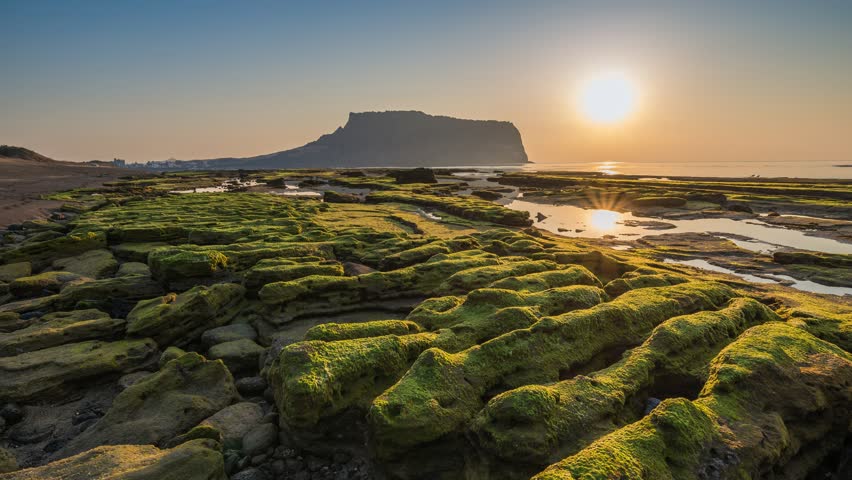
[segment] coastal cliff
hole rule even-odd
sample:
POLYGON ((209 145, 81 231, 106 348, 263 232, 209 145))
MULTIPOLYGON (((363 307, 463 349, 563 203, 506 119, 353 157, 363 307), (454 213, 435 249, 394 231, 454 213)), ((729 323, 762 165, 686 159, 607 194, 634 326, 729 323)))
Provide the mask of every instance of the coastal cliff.
POLYGON ((376 166, 389 167, 493 165, 516 165, 528 162, 519 130, 510 122, 489 120, 470 120, 430 115, 417 111, 387 111, 377 112, 351 113, 345 126, 299 148, 248 158, 228 158, 189 161, 193 168, 230 168, 253 169, 314 167, 359 167, 376 166))

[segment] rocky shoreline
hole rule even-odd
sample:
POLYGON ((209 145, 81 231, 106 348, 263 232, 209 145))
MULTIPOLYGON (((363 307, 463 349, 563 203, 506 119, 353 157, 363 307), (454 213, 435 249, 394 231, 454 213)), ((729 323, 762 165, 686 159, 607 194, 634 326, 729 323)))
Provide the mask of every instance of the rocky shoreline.
MULTIPOLYGON (((452 171, 398 175, 387 171, 319 170, 244 173, 244 180, 265 185, 212 193, 187 193, 221 185, 224 174, 197 172, 120 179, 98 188, 57 192, 48 198, 63 204, 50 218, 14 225, 4 232, 0 252, 0 479, 372 479, 762 478, 783 470, 789 478, 846 478, 851 474, 852 302, 840 296, 808 294, 778 285, 765 285, 661 261, 660 254, 675 255, 670 240, 650 238, 643 248, 619 252, 596 240, 564 238, 535 228, 527 213, 500 206, 501 187, 467 189, 465 182, 439 182, 452 171), (274 190, 294 183, 314 186, 326 199, 282 195, 274 190)), ((533 174, 507 175, 497 181, 552 198, 579 197, 574 179, 533 174)), ((780 266, 800 265, 842 284, 847 281, 849 256, 799 253, 773 259, 780 266)), ((668 213, 699 201, 710 211, 718 196, 675 200, 657 191, 635 194, 632 183, 618 197, 668 213)), ((823 185, 832 205, 813 207, 837 213, 831 228, 842 228, 850 206, 843 190, 823 185)), ((720 256, 730 247, 694 237, 681 252, 718 250, 720 256)), ((816 205, 806 197, 792 195, 789 204, 816 205)), ((747 198, 726 199, 724 205, 748 204, 747 198)))

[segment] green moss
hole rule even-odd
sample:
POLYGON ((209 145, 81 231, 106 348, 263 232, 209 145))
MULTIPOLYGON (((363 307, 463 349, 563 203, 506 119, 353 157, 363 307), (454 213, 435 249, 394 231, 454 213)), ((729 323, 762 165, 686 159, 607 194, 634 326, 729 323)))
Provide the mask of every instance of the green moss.
POLYGON ((343 276, 343 268, 340 263, 331 261, 323 263, 315 262, 300 263, 292 262, 288 264, 264 264, 262 261, 246 272, 243 284, 249 291, 259 291, 264 285, 275 282, 295 280, 299 278, 313 275, 326 276, 343 276))
POLYGON ((499 265, 493 265, 471 268, 450 275, 441 286, 441 293, 462 293, 488 286, 501 279, 556 269, 558 265, 549 261, 519 261, 515 262, 509 262, 499 265))
POLYGON ((103 249, 89 250, 81 255, 59 259, 53 262, 52 267, 55 270, 66 271, 76 273, 82 276, 96 279, 110 276, 114 274, 118 268, 118 263, 109 250, 103 249))
POLYGON ((90 250, 106 247, 106 236, 102 231, 75 231, 67 235, 44 241, 25 244, 0 254, 0 263, 30 262, 35 270, 39 270, 50 265, 53 261, 90 250))
POLYGON ((223 254, 217 251, 188 251, 183 249, 171 247, 162 247, 151 251, 148 258, 148 263, 155 278, 167 283, 171 281, 180 280, 187 278, 208 277, 227 266, 228 258, 223 254))
POLYGON ((98 310, 76 310, 78 311, 51 313, 31 322, 25 327, 9 333, 0 333, 0 357, 4 357, 61 345, 65 343, 97 339, 110 339, 124 333, 124 321, 119 319, 112 319, 106 314, 98 310))
POLYGON ((75 308, 79 305, 93 305, 105 311, 128 311, 131 305, 140 300, 162 295, 163 291, 160 285, 147 276, 139 275, 130 275, 121 277, 104 279, 69 285, 62 289, 56 300, 57 307, 67 310, 75 308))
POLYGON ((701 312, 672 318, 659 325, 642 345, 632 350, 618 363, 588 376, 581 375, 547 386, 526 386, 498 395, 478 414, 472 425, 480 446, 494 455, 509 460, 541 463, 556 453, 563 455, 577 452, 587 441, 615 428, 620 418, 631 418, 631 414, 624 412, 633 398, 654 385, 659 377, 661 382, 676 381, 701 385, 706 379, 706 365, 721 349, 748 328, 756 324, 780 319, 770 309, 751 299, 738 298, 732 300, 727 307, 719 311, 701 312))
POLYGON ((273 388, 279 412, 288 424, 296 426, 314 425, 321 418, 331 416, 351 407, 366 408, 372 399, 401 376, 420 352, 427 348, 436 335, 427 333, 397 336, 393 335, 326 342, 322 341, 304 341, 285 347, 281 352, 269 372, 269 381, 273 388))
POLYGON ((658 287, 683 283, 687 281, 685 277, 669 273, 660 273, 642 274, 638 272, 628 272, 623 277, 610 281, 604 288, 607 293, 612 297, 616 297, 630 290, 639 288, 658 287))
POLYGON ((156 353, 156 345, 150 338, 141 340, 126 340, 113 342, 89 341, 62 345, 25 353, 16 356, 0 358, 0 402, 36 400, 43 401, 70 391, 79 386, 81 382, 129 372, 144 367, 152 361, 156 353))
POLYGON ((171 294, 163 297, 140 301, 127 316, 127 334, 133 336, 151 336, 162 346, 173 345, 183 346, 199 338, 204 331, 227 323, 237 314, 236 305, 243 299, 244 289, 238 284, 222 283, 208 287, 198 286, 178 295, 171 294))
POLYGON ((358 323, 345 324, 335 323, 327 323, 315 326, 311 328, 305 333, 305 341, 315 340, 332 341, 381 336, 386 335, 405 335, 413 333, 419 333, 421 329, 416 323, 410 321, 396 320, 381 320, 358 323))
POLYGON ((151 445, 127 445, 99 447, 69 458, 63 459, 41 466, 18 471, 4 477, 4 480, 38 480, 42 479, 85 480, 97 479, 136 480, 147 479, 170 480, 227 480, 220 445, 214 441, 207 439, 196 439, 167 450, 161 450, 151 445))
POLYGON ((720 353, 711 363, 709 378, 697 400, 690 402, 685 399, 666 400, 645 418, 599 439, 581 451, 549 467, 533 479, 623 478, 699 479, 701 472, 711 469, 721 478, 761 478, 769 471, 807 472, 822 461, 828 453, 841 447, 852 414, 848 409, 852 391, 836 386, 852 380, 852 355, 795 327, 779 322, 770 322, 749 329, 720 353))
POLYGON ((404 192, 398 191, 380 191, 371 193, 366 200, 372 203, 384 203, 388 202, 401 203, 408 203, 431 208, 435 208, 463 218, 511 226, 527 226, 532 223, 527 212, 515 211, 473 196, 440 196, 416 193, 408 191, 404 192))
POLYGON ((188 353, 165 364, 159 372, 146 377, 124 390, 116 397, 107 413, 92 426, 76 437, 60 451, 63 456, 75 454, 101 445, 146 444, 164 445, 172 438, 183 433, 239 398, 231 375, 221 361, 210 361, 195 353, 188 353))
POLYGON ((17 298, 24 298, 58 293, 64 286, 91 280, 75 273, 60 271, 50 271, 31 276, 18 278, 9 283, 9 292, 17 298))
POLYGON ((691 282, 675 286, 642 289, 629 292, 613 301, 584 310, 579 310, 540 320, 527 329, 516 330, 464 351, 452 355, 434 348, 423 353, 404 377, 374 401, 369 416, 372 433, 381 454, 390 455, 400 450, 433 440, 460 429, 484 404, 483 395, 496 389, 504 390, 525 384, 553 381, 559 378, 559 372, 581 365, 602 351, 621 345, 628 345, 642 342, 657 324, 674 316, 715 308, 735 295, 730 289, 720 284, 691 282))

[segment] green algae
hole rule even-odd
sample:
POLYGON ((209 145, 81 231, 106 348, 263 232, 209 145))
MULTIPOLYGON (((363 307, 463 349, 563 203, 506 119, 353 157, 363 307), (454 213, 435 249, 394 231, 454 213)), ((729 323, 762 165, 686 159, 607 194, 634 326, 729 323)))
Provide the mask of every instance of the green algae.
POLYGON ((174 345, 183 346, 199 338, 204 331, 228 323, 236 314, 236 306, 243 298, 245 291, 239 284, 223 283, 208 287, 198 286, 178 295, 171 294, 163 297, 140 301, 127 316, 127 334, 131 336, 152 337, 162 346, 174 345))
POLYGON ((472 426, 481 447, 504 459, 542 462, 554 455, 577 452, 590 435, 596 437, 617 427, 617 421, 633 397, 650 388, 657 382, 671 382, 673 378, 699 385, 706 381, 706 365, 721 349, 749 327, 762 322, 781 320, 776 314, 755 300, 736 298, 720 311, 701 312, 669 319, 659 325, 642 345, 632 350, 618 363, 589 375, 580 375, 568 380, 545 386, 526 386, 495 396, 477 416, 472 426))
POLYGON ((734 292, 720 284, 692 282, 675 286, 641 289, 628 292, 615 300, 586 310, 578 310, 554 317, 546 317, 526 329, 515 330, 459 353, 451 354, 435 348, 424 351, 403 378, 374 401, 369 413, 371 431, 381 454, 386 455, 433 440, 462 428, 484 404, 483 395, 496 388, 504 390, 530 383, 539 383, 557 380, 562 371, 590 360, 596 354, 611 347, 641 343, 656 325, 674 316, 715 308, 734 296, 734 292), (521 358, 515 354, 520 351, 525 353, 521 358))
POLYGON ((848 382, 852 377, 852 355, 797 328, 780 322, 771 322, 749 329, 720 353, 711 364, 709 378, 697 400, 675 399, 665 401, 645 418, 601 438, 579 452, 549 467, 533 479, 628 478, 696 479, 710 464, 721 478, 761 478, 780 468, 796 473, 803 462, 806 469, 826 456, 842 437, 836 437, 834 445, 818 443, 816 452, 808 449, 809 438, 832 438, 831 432, 846 431, 850 415, 847 407, 852 398, 852 390, 836 388, 837 382, 848 382))
POLYGON ((331 323, 327 323, 315 326, 309 329, 305 334, 305 340, 311 340, 332 341, 381 336, 388 335, 405 335, 415 333, 419 333, 421 329, 418 324, 410 321, 398 320, 381 320, 377 321, 373 321, 349 324, 331 323))

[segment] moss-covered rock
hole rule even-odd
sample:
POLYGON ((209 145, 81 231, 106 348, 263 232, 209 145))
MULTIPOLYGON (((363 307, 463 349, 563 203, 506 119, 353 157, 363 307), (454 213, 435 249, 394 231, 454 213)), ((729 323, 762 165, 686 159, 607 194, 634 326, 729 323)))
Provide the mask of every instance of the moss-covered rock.
POLYGON ((215 250, 195 251, 172 247, 161 247, 150 252, 148 259, 148 264, 155 278, 168 284, 188 278, 208 277, 225 268, 228 263, 227 256, 215 250))
POLYGON ((94 249, 86 252, 80 255, 56 260, 52 263, 53 270, 72 272, 82 276, 96 279, 110 276, 114 274, 118 268, 118 262, 110 251, 106 249, 94 249))
POLYGON ((165 364, 160 371, 141 380, 121 392, 105 415, 73 440, 59 452, 59 458, 104 445, 139 444, 164 445, 168 440, 183 433, 236 400, 238 396, 231 374, 221 362, 209 360, 195 353, 188 353, 165 364))
POLYGON ((351 407, 366 408, 373 398, 398 379, 408 368, 417 355, 429 346, 435 335, 426 333, 399 336, 393 335, 326 342, 322 341, 304 341, 284 347, 268 372, 269 381, 274 391, 277 406, 284 421, 293 426, 312 426, 321 418, 331 416, 351 407))
POLYGON ((32 272, 32 264, 28 261, 23 261, 4 265, 0 265, 0 282, 10 282, 18 278, 23 277, 30 276, 32 272))
POLYGON ((508 389, 530 383, 551 382, 559 379, 560 373, 581 365, 606 349, 642 342, 660 322, 675 316, 715 308, 735 295, 731 289, 720 284, 691 282, 674 286, 642 289, 629 292, 615 300, 586 310, 579 310, 540 320, 527 329, 514 330, 475 347, 453 354, 434 348, 424 351, 401 380, 378 397, 371 406, 369 417, 372 433, 382 455, 391 455, 400 450, 431 441, 458 430, 483 406, 485 393, 508 389))
POLYGON ((44 400, 80 386, 80 382, 134 371, 145 367, 155 360, 157 350, 156 345, 150 338, 141 340, 126 340, 113 342, 89 341, 58 346, 21 354, 16 356, 0 358, 0 401, 15 401, 44 400))
POLYGON ((418 324, 410 321, 396 320, 380 320, 358 323, 327 323, 318 325, 311 328, 306 332, 304 338, 306 341, 315 340, 327 341, 347 340, 360 338, 375 337, 387 335, 406 335, 414 333, 419 333, 421 330, 418 324))
POLYGON ((623 276, 607 283, 604 289, 611 297, 616 297, 631 290, 639 288, 658 287, 683 283, 687 281, 685 277, 669 273, 661 273, 641 274, 637 272, 628 272, 623 276))
POLYGON ((17 298, 24 298, 54 294, 59 292, 64 286, 76 283, 80 283, 91 280, 91 278, 84 277, 76 273, 61 271, 50 271, 31 276, 23 277, 16 279, 9 284, 9 290, 11 294, 17 298))
POLYGON ((67 235, 39 242, 28 243, 0 254, 0 262, 7 263, 30 262, 34 270, 38 271, 51 265, 53 261, 73 255, 81 254, 87 251, 106 247, 106 235, 101 231, 76 231, 67 235))
POLYGON ((644 419, 601 438, 579 452, 551 466, 533 478, 543 480, 589 478, 627 478, 700 479, 701 472, 712 471, 717 478, 765 478, 775 472, 789 472, 796 478, 806 478, 828 455, 841 449, 851 415, 848 406, 852 399, 852 389, 837 385, 849 385, 852 380, 852 355, 797 328, 777 321, 750 328, 711 362, 709 377, 698 399, 692 402, 685 399, 666 400, 644 419))
POLYGON ((13 453, 3 448, 0 448, 0 474, 12 472, 18 469, 18 464, 16 459, 13 453))
POLYGON ((110 318, 108 314, 94 309, 65 312, 60 312, 48 314, 28 324, 28 326, 8 333, 0 333, 0 357, 5 357, 79 341, 99 339, 111 339, 123 333, 124 329, 124 320, 110 318))
POLYGON ((18 313, 10 311, 6 312, 0 312, 0 333, 8 333, 25 327, 31 324, 33 320, 26 318, 22 319, 18 313))
POLYGON ((204 331, 228 323, 237 312, 235 307, 243 299, 244 289, 240 285, 227 283, 208 286, 198 286, 178 295, 172 294, 139 302, 127 316, 127 334, 134 336, 151 336, 161 345, 174 345, 183 346, 199 338, 204 331))
POLYGON ((126 262, 121 264, 115 274, 116 277, 135 275, 151 276, 151 272, 149 267, 145 263, 139 262, 126 262))
POLYGON ((327 203, 360 203, 360 199, 357 195, 345 193, 340 193, 332 190, 328 190, 323 193, 323 201, 327 203))
POLYGON ((62 309, 87 308, 95 307, 122 317, 140 300, 162 295, 163 291, 162 287, 150 277, 142 275, 129 275, 124 277, 109 278, 87 282, 72 284, 62 289, 56 300, 57 306, 62 309))
POLYGON ((51 479, 74 480, 227 480, 219 444, 211 440, 202 439, 190 441, 171 449, 162 450, 150 445, 124 445, 99 447, 68 458, 56 461, 43 466, 18 471, 2 477, 6 480, 32 480, 51 479))
POLYGON ((292 280, 312 275, 329 276, 341 276, 345 273, 343 267, 339 262, 333 261, 299 263, 292 261, 285 263, 278 261, 261 261, 245 273, 243 284, 247 290, 256 292, 269 283, 292 280))
POLYGON ((235 372, 257 370, 259 369, 259 357, 267 350, 248 338, 243 338, 216 344, 210 347, 207 356, 211 359, 217 359, 223 361, 230 371, 235 372))
MULTIPOLYGON (((642 345, 632 350, 618 363, 588 376, 582 375, 550 385, 531 385, 509 391, 492 398, 471 425, 479 444, 490 453, 506 460, 543 463, 554 455, 565 455, 578 451, 590 437, 595 438, 616 427, 620 421, 630 421, 635 414, 628 411, 643 391, 655 388, 655 383, 677 382, 699 386, 706 381, 706 365, 722 348, 751 326, 763 322, 781 320, 776 314, 761 304, 751 299, 738 298, 731 301, 727 307, 719 311, 703 312, 672 318, 659 325, 642 345)), ((657 385, 656 389, 662 392, 679 387, 657 385)))
POLYGON ((126 261, 133 262, 147 263, 150 252, 161 247, 166 247, 170 244, 163 242, 145 242, 141 243, 121 243, 110 247, 115 256, 126 261))

